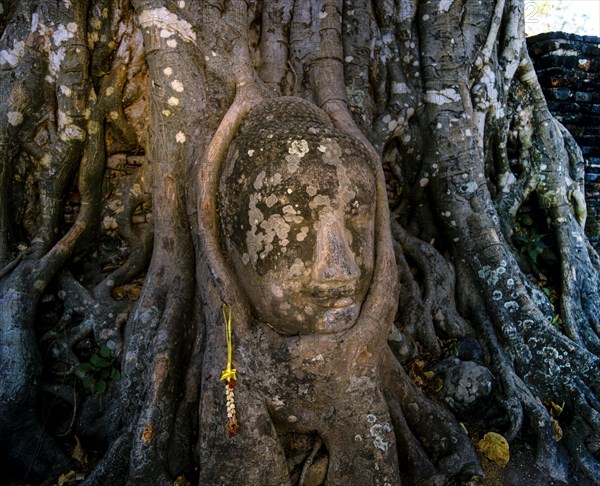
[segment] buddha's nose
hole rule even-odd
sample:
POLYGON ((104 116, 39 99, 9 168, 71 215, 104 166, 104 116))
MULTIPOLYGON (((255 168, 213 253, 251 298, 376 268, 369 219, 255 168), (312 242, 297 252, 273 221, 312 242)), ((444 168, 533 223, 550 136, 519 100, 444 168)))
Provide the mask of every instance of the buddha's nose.
POLYGON ((318 284, 346 284, 353 283, 360 277, 360 269, 356 263, 350 247, 344 223, 343 216, 333 211, 329 211, 320 217, 317 235, 315 262, 313 269, 313 280, 318 284))

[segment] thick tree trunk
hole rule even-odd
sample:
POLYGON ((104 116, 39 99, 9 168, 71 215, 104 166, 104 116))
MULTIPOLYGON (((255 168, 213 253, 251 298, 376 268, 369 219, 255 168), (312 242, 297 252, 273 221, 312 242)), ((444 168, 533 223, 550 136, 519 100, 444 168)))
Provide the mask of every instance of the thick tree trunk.
MULTIPOLYGON (((444 359, 452 345, 478 339, 483 352, 475 358, 493 373, 495 384, 488 410, 501 418, 488 426, 513 441, 534 439, 537 465, 548 480, 568 481, 572 470, 598 482, 600 422, 600 259, 586 240, 581 153, 566 130, 550 116, 525 47, 522 1, 262 0, 254 2, 117 0, 38 2, 23 0, 0 4, 0 371, 0 445, 9 483, 41 482, 72 470, 81 470, 87 484, 170 484, 182 476, 199 484, 441 484, 482 475, 471 439, 450 412, 413 383, 415 363, 444 359), (359 154, 375 167, 374 270, 357 323, 336 333, 288 335, 263 324, 232 267, 218 217, 220 168, 242 144, 240 135, 252 125, 258 145, 241 152, 266 151, 279 161, 293 153, 283 138, 280 149, 260 138, 284 129, 307 144, 310 156, 329 157, 326 145, 309 145, 316 128, 353 145, 346 158, 359 154), (231 303, 238 434, 226 435, 226 393, 219 377, 228 360, 222 305, 231 303), (85 468, 70 458, 77 439, 94 454, 85 468)), ((460 416, 470 429, 479 417, 460 416)))

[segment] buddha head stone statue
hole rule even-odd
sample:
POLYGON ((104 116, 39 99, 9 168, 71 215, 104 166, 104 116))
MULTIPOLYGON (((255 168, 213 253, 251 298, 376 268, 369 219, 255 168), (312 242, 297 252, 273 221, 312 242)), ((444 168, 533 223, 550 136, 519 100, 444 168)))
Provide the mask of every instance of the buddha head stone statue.
POLYGON ((361 143, 335 128, 322 110, 299 98, 285 97, 263 102, 249 113, 232 143, 220 177, 218 207, 224 251, 248 300, 255 318, 282 334, 332 333, 352 328, 358 317, 372 278, 375 254, 374 236, 376 196, 375 174, 368 154, 361 143))

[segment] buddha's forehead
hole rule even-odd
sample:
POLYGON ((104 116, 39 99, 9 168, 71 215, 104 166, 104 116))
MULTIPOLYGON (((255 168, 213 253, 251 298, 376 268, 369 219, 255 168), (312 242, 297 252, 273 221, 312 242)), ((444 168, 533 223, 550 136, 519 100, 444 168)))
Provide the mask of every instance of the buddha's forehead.
POLYGON ((254 145, 245 140, 238 144, 226 163, 221 183, 222 192, 238 194, 226 199, 232 202, 244 194, 255 193, 261 200, 269 198, 274 203, 275 197, 306 205, 310 204, 317 195, 338 200, 343 205, 352 201, 357 195, 357 191, 366 192, 369 198, 374 194, 374 174, 363 153, 335 138, 326 134, 320 137, 310 136, 270 140, 266 143, 254 145))
POLYGON ((326 134, 321 136, 273 138, 266 143, 254 146, 247 143, 238 143, 228 157, 221 179, 219 203, 222 229, 229 243, 238 249, 244 262, 249 263, 261 273, 267 272, 292 253, 308 262, 314 243, 316 225, 322 212, 336 211, 340 214, 374 214, 375 202, 375 178, 372 168, 360 151, 353 150, 353 145, 326 134))

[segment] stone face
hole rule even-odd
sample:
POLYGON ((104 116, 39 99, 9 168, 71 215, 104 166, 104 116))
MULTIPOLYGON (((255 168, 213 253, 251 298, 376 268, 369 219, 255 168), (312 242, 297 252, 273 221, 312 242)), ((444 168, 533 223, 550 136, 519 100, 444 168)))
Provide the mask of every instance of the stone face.
POLYGON ((553 32, 527 38, 528 49, 551 112, 571 133, 582 150, 586 163, 585 187, 588 210, 588 217, 586 225, 586 232, 595 249, 600 249, 600 37, 581 36, 559 32, 553 32))
POLYGON ((351 327, 356 320, 370 284, 374 265, 375 177, 368 155, 357 142, 334 128, 322 112, 303 100, 284 98, 263 103, 247 117, 224 165, 220 182, 219 212, 226 255, 235 270, 248 297, 255 317, 280 333, 289 334, 327 333, 337 332, 351 327))

